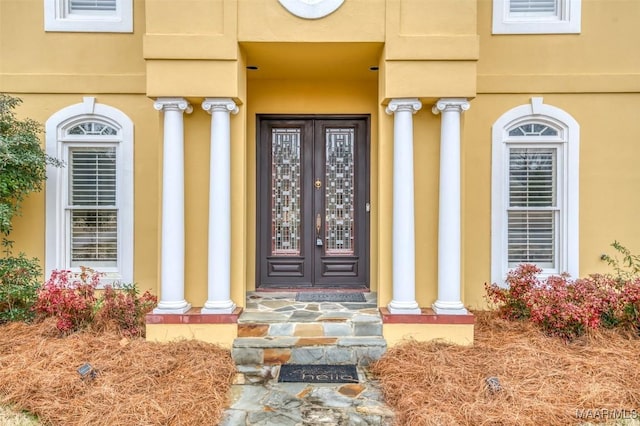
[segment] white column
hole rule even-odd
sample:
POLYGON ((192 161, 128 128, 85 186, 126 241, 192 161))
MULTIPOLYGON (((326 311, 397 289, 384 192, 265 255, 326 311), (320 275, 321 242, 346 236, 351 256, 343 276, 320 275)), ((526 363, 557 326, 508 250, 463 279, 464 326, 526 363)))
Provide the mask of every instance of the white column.
POLYGON ((231 283, 231 197, 230 114, 238 112, 238 108, 232 99, 226 98, 206 98, 201 107, 211 114, 210 169, 209 198, 208 251, 208 298, 201 312, 205 314, 225 314, 232 313, 237 305, 230 299, 231 283))
POLYGON ((163 314, 167 313, 176 314, 184 313, 192 307, 184 298, 185 246, 184 199, 184 135, 183 112, 191 113, 192 109, 191 105, 183 98, 159 98, 154 104, 155 109, 164 113, 163 165, 162 180, 161 271, 161 296, 157 307, 153 312, 163 314))
POLYGON ((413 115, 423 106, 417 98, 406 99, 393 99, 389 104, 386 110, 387 114, 394 114, 394 147, 393 170, 393 210, 392 241, 393 297, 388 307, 390 314, 420 314, 421 310, 415 298, 415 232, 414 199, 413 148, 413 115))
POLYGON ((433 309, 436 314, 467 314, 461 299, 461 157, 460 124, 461 113, 469 109, 469 104, 465 98, 442 98, 431 108, 434 114, 442 113, 441 126, 439 204, 438 263, 438 297, 433 305, 433 309))

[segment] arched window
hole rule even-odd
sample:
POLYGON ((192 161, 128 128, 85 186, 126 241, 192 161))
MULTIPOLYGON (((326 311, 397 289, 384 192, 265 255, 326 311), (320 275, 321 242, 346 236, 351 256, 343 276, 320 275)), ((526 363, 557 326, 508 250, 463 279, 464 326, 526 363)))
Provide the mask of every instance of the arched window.
POLYGON ((126 115, 114 108, 96 103, 94 98, 86 97, 83 102, 63 109, 50 117, 46 124, 46 148, 48 154, 62 160, 66 166, 59 168, 49 168, 46 195, 46 271, 48 275, 53 269, 78 270, 82 267, 89 267, 105 274, 104 282, 122 281, 133 282, 133 123, 126 115))
POLYGON ((500 117, 493 126, 492 157, 492 282, 503 284, 508 271, 523 263, 533 263, 543 269, 543 276, 567 272, 574 276, 578 275, 578 235, 579 125, 570 115, 558 108, 543 104, 542 98, 532 98, 532 103, 514 108, 500 117))

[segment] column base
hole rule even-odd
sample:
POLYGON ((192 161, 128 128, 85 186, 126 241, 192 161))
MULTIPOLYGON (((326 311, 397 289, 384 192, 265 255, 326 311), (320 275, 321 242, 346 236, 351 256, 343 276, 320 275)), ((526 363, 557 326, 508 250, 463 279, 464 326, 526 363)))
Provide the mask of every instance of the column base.
POLYGON ((421 315, 421 309, 416 301, 400 301, 392 300, 388 306, 389 314, 421 315))
POLYGON ((153 314, 183 314, 191 309, 191 304, 183 300, 179 302, 166 302, 160 301, 157 307, 153 309, 153 314))
POLYGON ((233 313, 236 308, 236 304, 230 300, 225 301, 207 301, 201 310, 201 314, 229 314, 233 313))
POLYGON ((468 314, 468 311, 461 302, 457 302, 443 301, 438 300, 431 306, 434 312, 439 315, 461 315, 468 314))

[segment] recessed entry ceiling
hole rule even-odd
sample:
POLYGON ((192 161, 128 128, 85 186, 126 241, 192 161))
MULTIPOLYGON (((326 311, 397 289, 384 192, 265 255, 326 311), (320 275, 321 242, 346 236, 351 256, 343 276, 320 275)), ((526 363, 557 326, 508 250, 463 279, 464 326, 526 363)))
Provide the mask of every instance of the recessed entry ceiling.
POLYGON ((370 69, 378 66, 383 46, 382 43, 297 43, 248 42, 240 44, 246 56, 247 74, 247 79, 332 79, 355 80, 377 80, 378 72, 370 69))

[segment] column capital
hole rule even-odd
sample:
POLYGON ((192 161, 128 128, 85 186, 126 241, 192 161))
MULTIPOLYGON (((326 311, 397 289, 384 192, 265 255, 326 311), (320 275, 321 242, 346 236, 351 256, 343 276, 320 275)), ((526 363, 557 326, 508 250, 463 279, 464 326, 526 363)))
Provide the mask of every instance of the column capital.
POLYGON ((168 97, 164 98, 158 98, 154 103, 154 108, 159 111, 165 111, 169 110, 178 111, 183 111, 189 114, 194 110, 191 105, 185 98, 173 98, 168 97))
POLYGON ((202 103, 202 108, 210 114, 214 111, 220 111, 229 112, 236 115, 239 111, 237 104, 230 98, 206 98, 202 103))
POLYGON ((445 111, 455 111, 460 112, 467 111, 470 107, 470 105, 466 98, 442 98, 433 105, 432 109, 432 113, 437 115, 439 113, 445 111))
POLYGON ((418 98, 397 98, 391 100, 385 110, 387 114, 391 115, 396 112, 401 111, 409 111, 414 114, 422 108, 422 104, 418 98))

